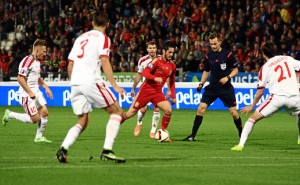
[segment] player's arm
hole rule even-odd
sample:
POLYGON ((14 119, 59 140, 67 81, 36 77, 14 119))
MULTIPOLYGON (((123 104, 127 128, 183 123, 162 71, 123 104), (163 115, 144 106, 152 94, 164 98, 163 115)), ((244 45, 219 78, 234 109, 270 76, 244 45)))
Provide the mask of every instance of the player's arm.
POLYGON ((231 78, 232 78, 238 74, 238 68, 236 67, 237 68, 233 68, 231 72, 228 76, 221 78, 219 82, 222 84, 224 84, 231 80, 231 78))
POLYGON ((166 95, 167 98, 171 97, 171 93, 170 80, 168 77, 166 81, 167 83, 167 89, 168 87, 166 95))
POLYGON ((17 80, 20 85, 29 96, 30 98, 34 99, 35 97, 35 95, 30 88, 27 83, 27 81, 25 77, 26 76, 18 75, 17 80))
POLYGON ((52 99, 53 99, 53 95, 52 92, 49 87, 43 80, 42 78, 39 78, 38 81, 39 86, 43 87, 45 89, 47 96, 51 98, 52 99))
POLYGON ((171 100, 172 104, 175 104, 176 102, 175 85, 176 77, 176 67, 175 65, 172 73, 169 78, 169 84, 171 92, 171 100))
POLYGON ((134 97, 134 91, 136 87, 142 78, 142 75, 138 72, 137 72, 134 79, 133 85, 131 91, 131 96, 134 97))
POLYGON ((68 74, 69 81, 71 81, 71 77, 74 63, 74 61, 69 59, 68 66, 67 70, 68 74))
POLYGON ((241 109, 241 112, 244 113, 248 114, 248 112, 250 112, 255 106, 259 101, 264 93, 265 88, 263 87, 258 87, 258 88, 253 101, 251 105, 249 106, 247 106, 241 109))
POLYGON ((209 71, 203 71, 202 75, 201 80, 196 90, 199 92, 200 92, 203 87, 209 76, 209 71))
POLYGON ((109 60, 107 56, 103 56, 101 57, 100 58, 102 63, 102 67, 103 71, 106 76, 107 79, 110 83, 116 92, 120 94, 123 99, 124 93, 125 95, 125 90, 117 85, 113 75, 113 71, 109 60))
POLYGON ((149 64, 148 65, 144 70, 143 69, 142 76, 143 76, 148 79, 153 80, 159 83, 163 83, 161 82, 163 81, 161 77, 156 77, 150 73, 155 69, 155 64, 158 59, 156 58, 149 64))

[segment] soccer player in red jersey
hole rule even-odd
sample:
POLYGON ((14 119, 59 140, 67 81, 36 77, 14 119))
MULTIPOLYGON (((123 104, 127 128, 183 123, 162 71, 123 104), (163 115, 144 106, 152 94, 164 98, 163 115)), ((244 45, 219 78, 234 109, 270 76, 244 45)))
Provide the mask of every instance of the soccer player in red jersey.
POLYGON ((172 62, 172 58, 175 50, 174 46, 171 42, 167 41, 163 46, 163 52, 162 56, 157 57, 153 59, 151 63, 143 70, 142 75, 146 78, 140 88, 138 93, 135 97, 131 106, 127 112, 123 113, 123 121, 134 116, 138 111, 140 109, 145 106, 150 102, 156 107, 160 108, 164 112, 162 120, 161 129, 166 130, 169 124, 171 118, 172 112, 172 108, 167 98, 161 90, 169 77, 169 84, 171 92, 171 100, 172 104, 176 104, 175 93, 175 85, 176 65, 172 62))

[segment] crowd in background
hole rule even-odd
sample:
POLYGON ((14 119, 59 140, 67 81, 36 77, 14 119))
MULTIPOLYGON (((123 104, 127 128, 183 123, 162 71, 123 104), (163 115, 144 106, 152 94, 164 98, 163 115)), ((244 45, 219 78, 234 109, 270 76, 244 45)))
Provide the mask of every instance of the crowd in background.
MULTIPOLYGON (((62 73, 66 72, 68 63, 67 58, 70 50, 75 39, 86 31, 92 28, 91 21, 93 12, 101 11, 109 17, 110 23, 107 33, 112 42, 110 59, 114 72, 135 72, 139 58, 147 53, 145 45, 150 41, 155 41, 158 45, 158 52, 161 53, 161 47, 166 40, 174 41, 176 48, 176 54, 173 59, 177 67, 187 71, 198 72, 203 70, 203 61, 206 53, 210 51, 208 36, 213 32, 219 33, 222 40, 222 47, 231 50, 239 63, 239 71, 244 72, 257 72, 264 62, 260 49, 261 45, 269 39, 277 44, 277 54, 288 55, 300 60, 300 4, 298 0, 177 0, 145 0, 141 1, 135 0, 61 0, 62 9, 59 13, 58 0, 48 0, 46 8, 46 19, 45 19, 43 2, 33 7, 30 13, 17 18, 17 24, 25 25, 21 31, 21 38, 13 40, 13 44, 9 50, 2 49, 0 53, 0 67, 8 77, 17 74, 19 64, 23 57, 31 53, 32 42, 37 38, 46 39, 48 43, 47 55, 41 66, 42 72, 57 72, 62 73)), ((9 20, 13 24, 15 17, 10 17, 16 13, 25 9, 40 1, 34 0, 21 1, 15 0, 3 0, 0 4, 0 21, 7 20, 5 30, 11 30, 9 20)))

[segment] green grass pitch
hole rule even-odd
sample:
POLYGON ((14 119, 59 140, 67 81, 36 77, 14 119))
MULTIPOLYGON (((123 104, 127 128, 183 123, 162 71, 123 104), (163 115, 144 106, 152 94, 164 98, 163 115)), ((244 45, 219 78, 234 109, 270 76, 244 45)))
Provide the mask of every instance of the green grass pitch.
MULTIPOLYGON (((238 135, 231 117, 228 111, 207 111, 197 137, 198 141, 189 143, 180 141, 190 133, 196 110, 174 110, 171 122, 168 129, 172 139, 173 143, 161 143, 149 138, 150 122, 153 110, 149 110, 144 119, 144 125, 140 136, 134 138, 133 131, 136 121, 136 117, 129 119, 122 125, 114 146, 116 154, 126 158, 126 164, 116 164, 109 161, 105 162, 100 160, 99 156, 104 142, 105 128, 108 116, 103 110, 96 109, 92 112, 89 126, 69 150, 69 164, 59 164, 55 156, 56 152, 70 127, 77 121, 70 107, 49 107, 49 122, 44 135, 54 143, 33 143, 37 125, 28 125, 12 119, 6 127, 0 126, 0 185, 32 184, 51 185, 57 184, 88 185, 94 184, 119 185, 135 184, 150 185, 162 184, 169 185, 226 184, 230 185, 241 184, 261 184, 265 185, 286 184, 290 185, 299 184, 300 178, 299 172, 300 168, 300 145, 297 145, 297 133, 296 118, 288 115, 284 112, 279 112, 272 117, 261 121, 255 127, 242 152, 234 152, 229 149, 238 143, 238 135)), ((13 111, 23 112, 22 107, 9 107, 13 111)), ((7 107, 0 107, 1 118, 7 107)), ((247 118, 243 114, 242 118, 243 124, 247 118)))

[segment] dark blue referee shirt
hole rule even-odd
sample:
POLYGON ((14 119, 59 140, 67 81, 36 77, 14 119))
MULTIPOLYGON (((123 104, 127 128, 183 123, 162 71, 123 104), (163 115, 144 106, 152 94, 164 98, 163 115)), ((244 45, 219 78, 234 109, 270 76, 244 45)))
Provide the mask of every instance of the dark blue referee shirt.
POLYGON ((223 85, 219 82, 221 78, 228 76, 231 72, 232 68, 236 68, 238 67, 238 63, 234 56, 232 52, 222 48, 223 49, 219 52, 210 51, 205 57, 204 64, 204 69, 206 72, 210 72, 209 83, 210 81, 210 86, 213 88, 218 88, 227 87, 231 85, 230 81, 223 85))

